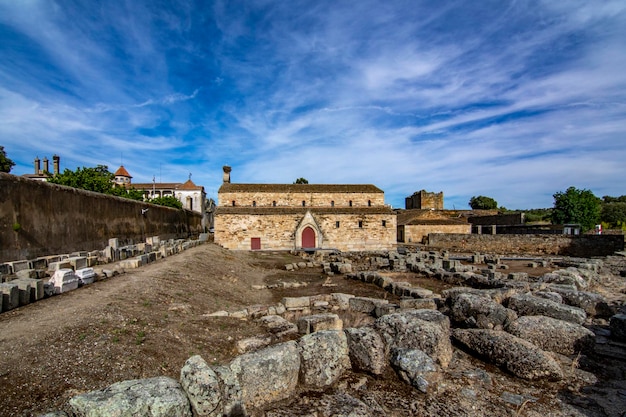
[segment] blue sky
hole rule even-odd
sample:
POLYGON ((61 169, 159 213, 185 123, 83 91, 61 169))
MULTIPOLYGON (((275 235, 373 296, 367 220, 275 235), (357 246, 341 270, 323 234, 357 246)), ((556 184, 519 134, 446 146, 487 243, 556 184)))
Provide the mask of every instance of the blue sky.
POLYGON ((122 162, 137 182, 185 182, 189 176, 214 199, 222 180, 222 165, 232 165, 232 182, 290 183, 303 176, 311 183, 372 183, 385 190, 387 204, 404 208, 404 198, 419 190, 444 192, 445 208, 467 208, 470 197, 486 194, 508 208, 552 207, 554 193, 573 186, 592 190, 596 195, 626 195, 626 4, 623 0, 589 1, 434 1, 252 0, 248 1, 68 0, 0 0, 0 144, 16 163, 12 174, 33 173, 33 159, 61 155, 61 169, 104 164, 114 172, 122 162))

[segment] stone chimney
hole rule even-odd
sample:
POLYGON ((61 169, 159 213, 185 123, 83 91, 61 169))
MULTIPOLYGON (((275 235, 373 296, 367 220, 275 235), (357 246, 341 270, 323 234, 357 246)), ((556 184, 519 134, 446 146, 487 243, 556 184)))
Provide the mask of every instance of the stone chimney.
POLYGON ((230 166, 223 166, 223 172, 224 170, 223 178, 223 182, 226 183, 230 183, 230 173, 232 169, 230 166))
POLYGON ((59 167, 60 157, 57 155, 53 155, 53 167, 54 171, 53 174, 59 174, 59 167))
POLYGON ((41 168, 40 164, 40 160, 37 156, 34 161, 34 174, 39 176, 41 168))
POLYGON ((49 173, 49 161, 47 157, 44 157, 43 162, 43 169, 44 173, 49 173))

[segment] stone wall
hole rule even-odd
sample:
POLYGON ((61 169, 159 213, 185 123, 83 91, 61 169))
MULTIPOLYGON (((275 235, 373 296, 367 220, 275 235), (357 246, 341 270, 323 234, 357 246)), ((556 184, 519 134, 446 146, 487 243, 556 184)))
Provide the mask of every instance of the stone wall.
POLYGON ((415 192, 412 196, 405 198, 405 209, 427 209, 442 210, 444 209, 443 196, 443 192, 436 193, 432 192, 427 192, 424 190, 418 191, 420 192, 415 192))
POLYGON ((158 236, 162 239, 185 238, 202 232, 202 218, 200 214, 185 210, 179 210, 38 181, 31 180, 8 174, 0 173, 0 191, 3 195, 0 199, 0 262, 38 257, 52 254, 96 250, 107 246, 109 237, 117 237, 122 242, 143 242, 147 237, 158 236), (144 208, 150 209, 142 214, 144 208))
MULTIPOLYGON (((221 213, 215 220, 215 242, 228 249, 243 250, 251 250, 251 238, 261 238, 261 250, 291 250, 301 246, 301 236, 296 236, 298 227, 303 218, 304 213, 262 214, 231 214, 221 213)), ((357 213, 353 214, 315 213, 313 218, 321 230, 321 240, 318 234, 318 247, 338 249, 342 251, 371 250, 388 250, 394 247, 396 243, 396 215, 392 212, 381 214, 369 214, 357 213)))
POLYGON ((437 234, 471 234, 471 224, 460 224, 456 225, 446 224, 437 225, 429 224, 427 225, 405 225, 402 234, 403 242, 410 243, 422 243, 424 239, 428 237, 430 233, 437 234))
POLYGON ((218 205, 222 207, 229 206, 233 206, 233 200, 236 206, 247 207, 253 207, 255 203, 257 207, 273 207, 275 201, 277 207, 303 207, 302 202, 305 201, 305 207, 357 207, 380 206, 384 205, 384 193, 331 193, 305 192, 299 193, 269 192, 219 192, 219 198, 218 205))
POLYGON ((428 247, 435 249, 444 249, 456 252, 475 252, 501 254, 515 254, 560 255, 581 257, 604 256, 610 255, 617 251, 624 251, 624 235, 586 235, 578 236, 556 235, 488 235, 444 234, 428 234, 428 247))

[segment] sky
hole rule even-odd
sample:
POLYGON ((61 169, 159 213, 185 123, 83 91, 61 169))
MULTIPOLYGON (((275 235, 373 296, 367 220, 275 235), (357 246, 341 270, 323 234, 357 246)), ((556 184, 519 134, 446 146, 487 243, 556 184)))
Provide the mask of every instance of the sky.
POLYGON ((590 190, 600 197, 626 195, 626 2, 622 0, 586 1, 570 0, 546 1, 296 0, 188 0, 0 0, 0 145, 16 164, 11 173, 18 175, 34 173, 33 159, 60 155, 61 170, 106 165, 113 173, 122 163, 137 183, 191 181, 205 187, 208 197, 216 199, 224 165, 232 166, 232 183, 292 183, 302 176, 311 183, 373 184, 385 191, 385 202, 404 209, 404 199, 417 191, 443 192, 445 209, 467 209, 471 196, 487 195, 509 210, 553 207, 553 194, 571 187, 590 190))

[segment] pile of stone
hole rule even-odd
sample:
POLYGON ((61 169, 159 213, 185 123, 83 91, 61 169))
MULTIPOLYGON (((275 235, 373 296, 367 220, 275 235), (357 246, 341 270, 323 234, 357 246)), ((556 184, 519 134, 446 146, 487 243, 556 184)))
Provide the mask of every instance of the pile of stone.
POLYGON ((117 238, 109 239, 108 245, 103 251, 82 251, 65 254, 41 257, 35 259, 6 262, 0 264, 0 313, 8 311, 51 296, 74 290, 81 286, 90 284, 97 280, 114 276, 122 273, 127 269, 137 268, 167 256, 173 255, 203 243, 206 239, 201 238, 192 240, 172 239, 163 242, 157 237, 148 237, 144 243, 120 246, 117 238), (116 262, 115 264, 100 268, 96 266, 116 262))

